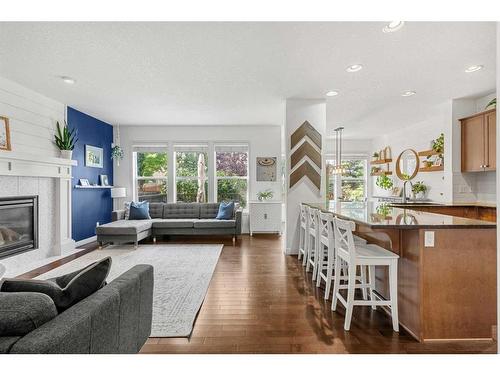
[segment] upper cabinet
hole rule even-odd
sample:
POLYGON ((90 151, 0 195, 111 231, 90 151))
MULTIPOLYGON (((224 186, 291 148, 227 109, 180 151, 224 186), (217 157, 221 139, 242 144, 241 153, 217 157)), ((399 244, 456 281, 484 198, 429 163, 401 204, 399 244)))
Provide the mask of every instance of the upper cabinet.
POLYGON ((461 124, 461 168, 462 172, 473 172, 492 171, 496 170, 496 110, 492 109, 460 120, 461 124))

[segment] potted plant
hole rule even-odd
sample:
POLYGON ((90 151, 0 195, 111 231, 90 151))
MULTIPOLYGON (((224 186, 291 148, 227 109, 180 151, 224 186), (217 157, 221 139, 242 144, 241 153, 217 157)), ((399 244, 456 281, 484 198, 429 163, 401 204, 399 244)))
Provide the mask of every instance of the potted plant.
POLYGON ((427 191, 427 186, 422 182, 424 181, 419 181, 412 184, 412 192, 414 196, 414 199, 424 199, 427 191))
POLYGON ((444 146, 444 135, 442 132, 439 137, 432 141, 431 140, 431 144, 432 150, 436 152, 439 156, 439 158, 443 158, 444 146))
POLYGON ((372 175, 376 174, 381 171, 381 168, 377 166, 372 166, 371 169, 371 173, 372 175))
POLYGON ((424 162, 425 167, 429 168, 433 166, 434 164, 434 162, 430 157, 429 155, 424 162))
POLYGON ((72 152, 77 141, 76 134, 76 129, 70 130, 68 126, 65 121, 63 128, 62 129, 59 123, 60 122, 56 122, 57 128, 57 134, 55 134, 55 144, 59 149, 61 153, 61 157, 67 159, 72 159, 72 152))
POLYGON ((259 201, 261 201, 271 199, 273 198, 274 192, 270 189, 266 189, 268 190, 261 191, 257 193, 257 197, 259 201))
POLYGON ((111 159, 116 161, 118 167, 120 164, 120 160, 122 160, 124 156, 124 153, 122 148, 118 145, 112 144, 111 155, 111 159))
POLYGON ((485 110, 489 110, 495 108, 496 108, 496 98, 493 99, 486 105, 485 110))
POLYGON ((380 154, 378 152, 374 152, 372 156, 372 160, 375 161, 379 160, 380 154))
POLYGON ((378 177, 376 181, 376 185, 381 188, 385 190, 388 190, 392 189, 393 186, 393 182, 391 178, 384 174, 383 174, 379 176, 378 177))

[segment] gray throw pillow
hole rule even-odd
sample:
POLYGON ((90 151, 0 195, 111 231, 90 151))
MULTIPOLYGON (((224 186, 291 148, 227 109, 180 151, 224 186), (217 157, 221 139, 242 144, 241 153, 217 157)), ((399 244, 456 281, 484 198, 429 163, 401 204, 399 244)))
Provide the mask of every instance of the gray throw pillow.
POLYGON ((53 300, 58 311, 62 312, 95 292, 103 286, 109 273, 111 265, 111 257, 107 257, 95 262, 80 270, 58 277, 46 280, 35 280, 5 279, 0 287, 0 292, 34 292, 46 294, 53 300))
POLYGON ((51 320, 57 316, 57 309, 52 299, 45 294, 37 293, 22 293, 0 293, 0 336, 23 336, 51 320))

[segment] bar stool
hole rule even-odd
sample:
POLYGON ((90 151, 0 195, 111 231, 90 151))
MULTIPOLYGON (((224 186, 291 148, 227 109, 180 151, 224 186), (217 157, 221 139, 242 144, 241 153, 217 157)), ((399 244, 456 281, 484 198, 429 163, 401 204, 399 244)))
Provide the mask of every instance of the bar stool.
MULTIPOLYGON (((317 271, 316 286, 320 287, 322 279, 325 283, 325 300, 329 299, 332 283, 335 277, 337 277, 341 280, 347 280, 347 270, 345 265, 341 264, 341 272, 334 275, 335 253, 334 226, 334 218, 333 214, 329 213, 320 212, 318 221, 319 229, 319 242, 317 261, 317 271)), ((361 283, 366 283, 366 273, 364 267, 360 267, 360 275, 355 279, 361 283)), ((356 236, 352 236, 356 245, 361 245, 366 244, 366 241, 356 236)), ((363 298, 367 300, 367 290, 363 288, 363 298)))
POLYGON ((308 226, 307 237, 307 243, 306 245, 307 249, 306 272, 309 272, 312 265, 312 280, 315 281, 316 279, 317 265, 317 254, 319 246, 318 238, 319 236, 318 228, 319 230, 318 224, 319 210, 309 207, 308 206, 307 214, 308 212, 307 219, 308 226))
POLYGON ((300 260, 303 256, 305 259, 306 255, 306 246, 307 240, 306 242, 307 235, 306 237, 307 231, 307 206, 303 204, 300 204, 300 214, 299 235, 299 239, 298 260, 300 260))
POLYGON ((391 311, 393 330, 399 332, 398 312, 397 269, 397 264, 399 256, 387 250, 375 245, 361 246, 356 246, 354 242, 353 231, 355 228, 355 223, 337 218, 334 219, 336 256, 334 273, 339 275, 341 262, 344 262, 347 266, 348 280, 348 285, 340 285, 340 278, 334 278, 333 300, 331 309, 335 312, 338 299, 346 308, 344 329, 349 331, 352 317, 353 307, 357 305, 370 305, 373 309, 377 306, 389 306, 391 311), (375 266, 389 266, 389 286, 390 300, 383 300, 374 293, 375 281, 375 266), (369 267, 369 283, 356 284, 356 271, 358 265, 362 268, 369 267), (355 288, 369 289, 370 293, 370 300, 355 300, 355 288), (340 289, 348 289, 347 300, 339 293, 340 289))

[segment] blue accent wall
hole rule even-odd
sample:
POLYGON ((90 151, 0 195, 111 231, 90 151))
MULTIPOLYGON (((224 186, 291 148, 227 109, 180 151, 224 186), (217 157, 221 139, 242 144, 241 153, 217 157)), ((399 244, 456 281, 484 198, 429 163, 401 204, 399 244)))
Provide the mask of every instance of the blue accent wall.
POLYGON ((67 119, 68 125, 71 129, 76 128, 78 133, 78 141, 73 151, 73 160, 77 160, 78 164, 72 168, 72 186, 72 236, 75 241, 82 240, 94 236, 97 221, 101 224, 110 222, 113 204, 109 189, 77 189, 73 186, 78 184, 80 178, 87 178, 91 184, 95 183, 100 184, 99 175, 103 174, 108 175, 109 185, 113 185, 113 163, 111 159, 111 145, 113 141, 113 129, 111 125, 97 119, 68 106, 67 111, 67 119), (103 168, 85 167, 85 145, 103 148, 103 168))

